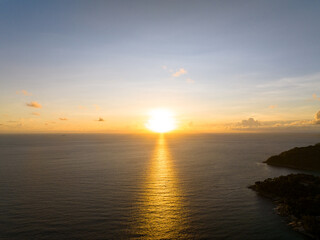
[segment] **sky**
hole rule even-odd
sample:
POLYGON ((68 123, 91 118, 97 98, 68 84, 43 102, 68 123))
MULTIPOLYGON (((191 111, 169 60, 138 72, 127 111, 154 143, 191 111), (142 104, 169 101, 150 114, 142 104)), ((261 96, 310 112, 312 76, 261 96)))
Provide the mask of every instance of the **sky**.
POLYGON ((149 112, 158 108, 169 109, 174 113, 178 127, 176 131, 185 132, 311 131, 320 131, 320 1, 271 0, 233 1, 181 1, 175 0, 149 1, 79 1, 32 1, 0 0, 0 133, 77 132, 126 133, 145 132, 149 112))

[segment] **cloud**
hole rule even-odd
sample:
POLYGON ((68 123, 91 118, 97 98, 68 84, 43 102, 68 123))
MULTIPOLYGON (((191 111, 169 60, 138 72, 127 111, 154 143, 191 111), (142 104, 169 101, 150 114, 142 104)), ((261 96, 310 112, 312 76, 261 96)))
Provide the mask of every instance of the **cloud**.
POLYGON ((99 105, 95 104, 92 105, 94 106, 96 110, 100 110, 101 109, 99 105))
POLYGON ((25 90, 19 90, 21 91, 16 91, 16 94, 21 94, 25 96, 32 96, 32 93, 29 92, 25 90))
POLYGON ((10 120, 6 121, 7 124, 3 126, 5 126, 11 128, 19 128, 25 125, 26 121, 28 122, 32 122, 32 120, 30 119, 26 119, 20 118, 22 119, 14 120, 10 120))
POLYGON ((276 105, 271 105, 267 108, 272 109, 274 109, 278 106, 276 105))
POLYGON ((314 131, 320 124, 320 111, 318 111, 315 115, 313 119, 290 120, 286 120, 264 121, 260 121, 256 120, 253 118, 249 118, 246 120, 242 120, 241 122, 233 123, 226 123, 221 126, 225 128, 230 130, 248 131, 302 131, 314 131))
POLYGON ((43 124, 47 125, 56 124, 56 122, 52 121, 50 122, 46 122, 43 124))
POLYGON ((84 106, 80 105, 79 104, 78 109, 83 110, 87 108, 84 106))
POLYGON ((96 121, 104 122, 102 121, 105 121, 103 118, 99 117, 100 118, 96 121))
POLYGON ((163 70, 166 70, 167 68, 166 64, 165 66, 164 64, 162 67, 163 70))
POLYGON ((319 97, 314 93, 312 96, 313 99, 315 100, 319 100, 320 102, 320 97, 319 97))
POLYGON ((307 87, 313 87, 313 89, 315 89, 320 86, 319 85, 320 76, 320 72, 311 75, 307 75, 295 77, 291 77, 283 78, 272 81, 270 81, 261 85, 258 85, 258 88, 268 89, 273 89, 275 88, 283 90, 287 90, 291 88, 296 88, 309 86, 307 87))
POLYGON ((64 121, 69 120, 66 118, 59 118, 59 120, 64 121))
MULTIPOLYGON (((313 99, 312 94, 315 90, 320 88, 320 72, 315 74, 309 75, 300 76, 275 79, 270 79, 266 82, 267 81, 261 81, 261 83, 251 87, 253 96, 260 99, 262 98, 265 99, 276 99, 274 98, 281 99, 285 98, 288 100, 294 101, 298 98, 302 98, 304 96, 304 92, 308 92, 311 91, 311 95, 307 96, 308 100, 313 99)), ((257 78, 261 77, 259 74, 257 78)))
POLYGON ((253 127, 257 127, 261 125, 261 124, 258 120, 254 120, 254 118, 250 118, 247 120, 242 120, 241 125, 244 127, 249 127, 249 128, 253 127))
POLYGON ((39 116, 40 116, 40 113, 36 112, 32 112, 32 115, 39 116))
POLYGON ((42 108, 42 105, 37 102, 29 102, 31 103, 26 103, 27 106, 37 108, 42 108))
POLYGON ((180 68, 178 71, 172 74, 173 77, 178 77, 187 73, 187 72, 184 68, 180 68))
POLYGON ((320 124, 320 111, 318 111, 315 115, 315 124, 320 124))
POLYGON ((259 130, 260 131, 281 131, 296 130, 294 131, 303 130, 308 130, 312 129, 312 125, 314 125, 315 120, 301 120, 279 121, 260 121, 254 119, 254 118, 250 118, 237 123, 224 124, 225 129, 238 130, 243 131, 243 130, 247 131, 251 130, 255 131, 259 130))
POLYGON ((297 121, 287 122, 289 123, 282 125, 285 126, 295 126, 300 127, 305 126, 309 126, 313 124, 313 121, 311 120, 295 120, 297 121))
POLYGON ((195 82, 193 79, 188 78, 187 77, 186 82, 191 84, 195 82))

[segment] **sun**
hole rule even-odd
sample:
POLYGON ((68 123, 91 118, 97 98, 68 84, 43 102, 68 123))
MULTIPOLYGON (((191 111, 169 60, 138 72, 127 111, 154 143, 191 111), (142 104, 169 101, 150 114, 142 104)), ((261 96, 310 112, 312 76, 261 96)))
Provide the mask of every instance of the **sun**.
POLYGON ((146 127, 150 130, 154 132, 163 133, 171 131, 175 129, 176 127, 176 122, 173 115, 171 111, 164 109, 155 109, 150 112, 150 117, 147 123, 146 122, 146 127))

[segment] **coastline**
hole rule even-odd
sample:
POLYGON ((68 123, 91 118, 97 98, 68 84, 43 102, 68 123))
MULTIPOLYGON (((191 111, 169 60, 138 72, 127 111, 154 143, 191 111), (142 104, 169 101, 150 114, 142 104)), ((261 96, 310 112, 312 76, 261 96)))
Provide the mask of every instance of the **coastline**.
POLYGON ((275 163, 270 163, 266 161, 262 162, 265 163, 270 166, 275 167, 280 167, 292 169, 296 170, 300 170, 314 172, 316 171, 317 172, 316 170, 310 167, 311 168, 305 167, 298 167, 294 165, 287 164, 275 163))
POLYGON ((285 217, 290 227, 294 230, 304 235, 314 239, 320 239, 320 233, 320 177, 307 174, 303 174, 291 174, 274 178, 269 178, 263 181, 258 181, 253 185, 247 187, 255 191, 259 195, 272 201, 276 206, 275 210, 278 215, 285 217))
POLYGON ((268 178, 263 181, 258 181, 247 188, 254 190, 259 195, 272 201, 276 206, 275 210, 277 214, 285 218, 292 229, 308 237, 315 239, 320 239, 320 178, 318 174, 320 170, 320 143, 305 147, 297 147, 283 152, 278 155, 272 156, 263 162, 270 166, 288 168, 297 170, 308 171, 307 174, 300 173, 296 174, 291 174, 274 178, 268 178))
POLYGON ((304 147, 296 147, 289 150, 283 152, 277 155, 269 157, 266 161, 262 162, 272 166, 283 167, 294 169, 312 171, 319 171, 320 173, 320 143, 317 144, 304 147))
POLYGON ((277 214, 285 219, 288 226, 290 226, 294 231, 298 232, 303 235, 313 239, 320 239, 315 235, 311 234, 307 232, 303 226, 301 219, 296 217, 293 215, 288 213, 287 211, 287 207, 285 204, 281 203, 281 199, 278 197, 269 193, 262 191, 257 190, 254 184, 247 187, 254 191, 260 196, 264 198, 268 199, 273 202, 276 206, 274 209, 276 213, 277 214))

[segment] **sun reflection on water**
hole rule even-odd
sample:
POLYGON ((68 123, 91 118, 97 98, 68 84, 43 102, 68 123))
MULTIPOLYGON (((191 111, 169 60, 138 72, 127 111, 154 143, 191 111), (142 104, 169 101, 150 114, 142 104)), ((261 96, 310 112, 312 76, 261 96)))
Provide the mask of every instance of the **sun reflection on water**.
POLYGON ((140 239, 180 239, 187 238, 187 222, 186 211, 181 190, 179 187, 178 180, 175 174, 170 153, 167 147, 165 139, 163 135, 160 135, 155 151, 153 155, 143 188, 142 195, 138 202, 138 217, 134 220, 135 228, 134 235, 140 239))

